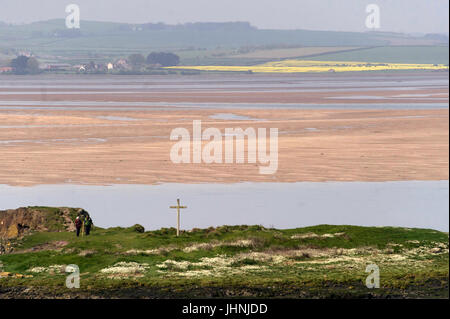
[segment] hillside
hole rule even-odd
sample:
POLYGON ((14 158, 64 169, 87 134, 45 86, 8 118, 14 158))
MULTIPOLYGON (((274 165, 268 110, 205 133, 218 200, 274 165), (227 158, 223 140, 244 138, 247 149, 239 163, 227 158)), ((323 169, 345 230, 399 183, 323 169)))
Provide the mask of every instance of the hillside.
POLYGON ((38 22, 24 25, 0 25, 0 40, 4 40, 1 46, 10 47, 34 47, 41 50, 50 49, 68 50, 81 48, 75 46, 80 43, 84 44, 83 50, 93 50, 131 47, 137 49, 156 48, 169 49, 193 47, 198 48, 233 47, 256 45, 284 44, 310 46, 325 45, 329 46, 338 45, 379 45, 388 44, 389 40, 378 40, 378 36, 367 33, 298 30, 263 30, 255 28, 244 22, 214 23, 196 23, 180 25, 150 24, 136 25, 90 21, 83 21, 80 29, 66 29, 65 21, 61 19, 38 22))
POLYGON ((433 230, 385 227, 370 227, 321 225, 317 226, 282 230, 265 228, 261 226, 231 226, 185 231, 177 238, 173 228, 145 232, 140 225, 127 228, 95 228, 90 236, 77 238, 73 232, 61 231, 57 232, 39 231, 11 241, 12 252, 0 256, 0 263, 4 265, 0 280, 0 298, 35 298, 48 297, 65 298, 80 297, 84 298, 127 297, 137 298, 206 297, 243 297, 334 298, 387 298, 448 297, 448 267, 449 263, 448 234, 433 230), (65 265, 76 264, 81 270, 81 288, 69 290, 65 286, 65 265), (369 289, 365 287, 366 267, 369 263, 378 265, 381 276, 379 289, 369 289))
POLYGON ((331 53, 325 53, 319 56, 311 57, 311 60, 326 61, 365 61, 378 62, 401 63, 416 63, 449 64, 449 46, 391 46, 389 47, 385 47, 365 48, 365 49, 331 53))
POLYGON ((346 32, 299 30, 278 30, 258 29, 245 22, 212 23, 204 22, 173 25, 167 25, 162 23, 132 24, 90 21, 82 21, 80 29, 66 29, 64 19, 37 22, 21 25, 0 24, 0 54, 10 58, 21 52, 31 52, 42 61, 50 62, 61 61, 72 62, 92 59, 99 60, 106 60, 138 52, 146 54, 152 51, 173 51, 180 55, 185 64, 197 63, 202 64, 229 64, 261 62, 261 57, 272 59, 274 54, 279 56, 298 57, 305 54, 286 53, 284 49, 308 47, 319 47, 311 51, 320 53, 346 51, 359 47, 388 46, 392 45, 423 46, 448 45, 448 37, 435 35, 413 36, 404 34, 371 32, 346 32), (259 51, 283 49, 267 55, 259 51))

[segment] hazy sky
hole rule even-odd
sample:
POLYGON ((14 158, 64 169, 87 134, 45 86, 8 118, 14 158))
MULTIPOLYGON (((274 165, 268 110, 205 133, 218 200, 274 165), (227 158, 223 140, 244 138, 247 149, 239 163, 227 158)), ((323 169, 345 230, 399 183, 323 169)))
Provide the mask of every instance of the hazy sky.
POLYGON ((12 23, 24 23, 55 18, 66 18, 65 6, 72 3, 80 5, 81 19, 90 20, 124 22, 132 23, 161 22, 172 24, 189 22, 208 21, 216 22, 231 21, 247 21, 260 28, 283 29, 301 29, 351 31, 366 31, 365 22, 367 14, 365 10, 366 6, 371 3, 378 4, 380 8, 381 31, 390 31, 412 33, 448 33, 449 23, 449 0, 443 0, 0 0, 0 21, 12 23))

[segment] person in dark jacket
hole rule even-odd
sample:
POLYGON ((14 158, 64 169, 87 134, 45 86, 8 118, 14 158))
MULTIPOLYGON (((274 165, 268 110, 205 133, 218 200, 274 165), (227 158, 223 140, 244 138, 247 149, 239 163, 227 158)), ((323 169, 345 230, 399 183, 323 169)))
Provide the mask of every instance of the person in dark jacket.
POLYGON ((83 224, 81 219, 80 216, 77 216, 75 221, 76 233, 77 237, 79 237, 81 228, 82 228, 82 224, 83 224))
POLYGON ((89 217, 88 216, 85 220, 84 227, 85 225, 85 234, 88 235, 90 234, 90 232, 92 225, 92 219, 89 217))

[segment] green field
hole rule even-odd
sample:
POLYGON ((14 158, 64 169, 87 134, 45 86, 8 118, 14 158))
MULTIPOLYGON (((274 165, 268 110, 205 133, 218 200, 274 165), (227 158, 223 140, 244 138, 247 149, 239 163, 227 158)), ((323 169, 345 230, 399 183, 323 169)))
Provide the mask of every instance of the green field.
POLYGON ((388 47, 303 47, 297 48, 275 49, 257 50, 242 54, 239 54, 232 50, 228 50, 214 51, 215 50, 176 52, 180 55, 182 65, 213 65, 236 66, 249 66, 287 59, 291 59, 319 61, 351 61, 370 62, 393 63, 432 64, 444 64, 448 65, 449 59, 449 50, 448 46, 390 46, 388 47), (332 51, 332 53, 327 53, 327 51, 332 51))
POLYGON ((197 23, 182 25, 135 25, 120 23, 88 21, 82 21, 80 30, 71 31, 65 28, 64 20, 60 19, 21 25, 0 24, 0 61, 13 58, 21 52, 33 53, 41 62, 84 63, 91 61, 106 62, 135 53, 147 54, 153 51, 170 51, 179 54, 183 65, 250 65, 279 59, 316 56, 317 59, 345 60, 373 60, 377 62, 426 63, 448 63, 448 41, 390 33, 313 31, 307 30, 275 30, 257 29, 245 22, 229 23, 197 23), (429 46, 393 47, 379 47, 397 44, 400 39, 410 43, 425 44, 429 46), (353 49, 359 47, 369 49, 342 53, 327 53, 343 50, 353 49))
POLYGON ((328 61, 352 61, 375 62, 406 63, 442 64, 449 64, 449 46, 391 46, 389 47, 380 47, 370 48, 346 52, 319 55, 314 57, 308 57, 307 60, 328 61))
POLYGON ((146 29, 144 24, 133 26, 128 24, 88 21, 83 21, 78 33, 72 33, 65 29, 64 20, 50 20, 23 25, 0 25, 0 49, 10 48, 33 51, 37 54, 53 54, 76 55, 81 53, 100 54, 129 54, 133 52, 145 52, 153 50, 178 50, 182 49, 205 50, 215 50, 219 48, 236 49, 245 46, 287 45, 308 46, 341 46, 380 45, 388 43, 371 35, 360 33, 315 31, 295 30, 291 31, 275 30, 260 30, 244 24, 225 23, 221 25, 211 27, 207 24, 191 25, 164 28, 160 30, 146 29), (65 32, 63 36, 55 34, 65 32), (143 28, 135 30, 131 27, 143 28))
POLYGON ((343 298, 389 297, 396 298, 439 297, 448 298, 448 275, 449 267, 448 234, 428 229, 320 225, 311 227, 282 230, 265 228, 261 226, 226 226, 182 232, 179 238, 175 236, 175 229, 162 229, 155 231, 140 232, 139 227, 101 229, 96 227, 90 236, 77 238, 73 232, 37 232, 12 242, 14 249, 11 253, 0 256, 4 272, 9 272, 9 276, 0 278, 0 298, 45 297, 154 297, 234 297, 343 298), (81 289, 69 289, 65 287, 65 265, 74 264, 79 265, 81 276, 81 289), (369 289, 365 286, 366 268, 370 264, 376 264, 380 270, 380 289, 369 289))
POLYGON ((339 47, 310 47, 288 48, 276 49, 256 50, 251 52, 245 53, 239 53, 232 56, 235 58, 245 58, 264 59, 268 59, 272 60, 277 59, 282 59, 295 58, 307 56, 311 56, 330 53, 335 53, 341 51, 345 51, 359 49, 359 47, 348 47, 343 46, 339 47))

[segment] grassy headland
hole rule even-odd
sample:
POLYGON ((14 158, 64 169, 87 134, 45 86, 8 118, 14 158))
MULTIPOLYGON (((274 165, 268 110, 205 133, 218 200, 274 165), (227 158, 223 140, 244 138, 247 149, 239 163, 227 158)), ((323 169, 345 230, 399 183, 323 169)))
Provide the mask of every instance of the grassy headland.
POLYGON ((448 249, 448 234, 428 229, 318 225, 310 227, 283 230, 269 229, 259 226, 226 226, 186 231, 176 238, 174 228, 143 232, 142 227, 94 229, 90 236, 77 238, 73 232, 35 232, 11 243, 15 250, 0 257, 0 261, 3 265, 3 276, 0 280, 0 298, 50 297, 65 298, 76 297, 146 297, 150 298, 181 297, 249 297, 330 298, 403 297, 448 297, 449 254, 448 249), (66 278, 65 265, 75 264, 80 268, 82 286, 78 289, 68 289, 65 285, 66 278), (365 286, 366 268, 370 264, 376 264, 380 270, 380 289, 369 289, 365 286))

